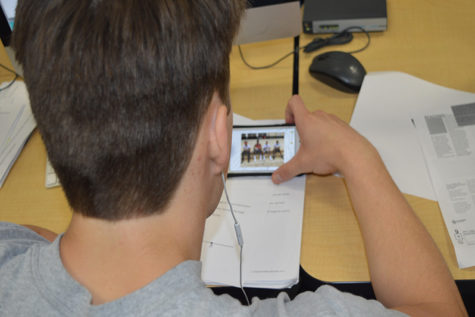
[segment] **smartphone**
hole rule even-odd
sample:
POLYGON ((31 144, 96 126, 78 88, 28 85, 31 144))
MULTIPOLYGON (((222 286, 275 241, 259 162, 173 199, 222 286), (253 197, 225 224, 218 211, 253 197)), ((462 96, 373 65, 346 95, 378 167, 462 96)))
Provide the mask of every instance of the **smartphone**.
POLYGON ((229 176, 271 175, 278 167, 287 162, 296 154, 300 144, 299 137, 295 125, 285 124, 280 125, 242 126, 234 126, 232 132, 232 143, 230 160, 228 172, 229 176))

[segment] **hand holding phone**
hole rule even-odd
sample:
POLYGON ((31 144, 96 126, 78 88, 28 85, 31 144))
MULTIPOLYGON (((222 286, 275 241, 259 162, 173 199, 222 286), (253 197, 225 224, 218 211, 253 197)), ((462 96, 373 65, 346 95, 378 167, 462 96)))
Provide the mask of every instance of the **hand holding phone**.
POLYGON ((295 123, 301 139, 302 143, 298 153, 291 161, 280 168, 273 174, 273 183, 281 183, 288 180, 297 175, 304 173, 311 173, 319 175, 326 175, 336 173, 346 177, 348 173, 359 170, 362 163, 374 162, 375 165, 379 164, 380 158, 375 148, 365 138, 343 121, 334 115, 319 111, 310 112, 305 106, 302 100, 299 96, 293 96, 290 100, 286 109, 285 115, 287 123, 295 123))
POLYGON ((294 125, 284 124, 282 125, 248 126, 234 126, 232 134, 232 144, 228 175, 233 176, 266 175, 271 175, 278 167, 287 162, 296 154, 300 144, 298 134, 294 125))

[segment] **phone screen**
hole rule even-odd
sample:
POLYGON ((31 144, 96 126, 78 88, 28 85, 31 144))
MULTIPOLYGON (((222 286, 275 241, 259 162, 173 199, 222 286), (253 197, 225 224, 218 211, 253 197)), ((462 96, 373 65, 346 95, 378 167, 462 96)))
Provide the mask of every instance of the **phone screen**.
POLYGON ((273 126, 233 126, 231 154, 229 166, 229 175, 238 175, 261 174, 265 175, 270 174, 283 164, 289 161, 296 153, 300 143, 298 138, 298 134, 294 125, 277 125, 273 126))

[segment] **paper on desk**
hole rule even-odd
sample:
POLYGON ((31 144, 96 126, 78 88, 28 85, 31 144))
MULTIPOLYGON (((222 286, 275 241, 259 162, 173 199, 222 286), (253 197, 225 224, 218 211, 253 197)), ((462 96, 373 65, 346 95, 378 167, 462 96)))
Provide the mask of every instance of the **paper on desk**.
POLYGON ((434 187, 448 232, 454 247, 459 267, 464 268, 475 266, 475 97, 472 104, 465 105, 455 105, 452 109, 448 105, 444 111, 439 113, 435 112, 428 113, 424 116, 416 117, 414 121, 425 156, 434 187), (455 109, 455 113, 450 111, 455 109))
POLYGON ((54 170, 48 157, 47 156, 46 164, 45 187, 47 188, 51 188, 61 186, 59 179, 56 174, 54 170))
MULTIPOLYGON (((227 185, 232 205, 242 229, 244 243, 243 254, 243 285, 247 287, 280 288, 290 287, 298 282, 305 187, 305 176, 300 176, 280 185, 274 185, 269 177, 249 177, 228 179, 227 185)), ((239 261, 240 249, 235 236, 233 219, 231 215, 226 200, 222 199, 214 213, 207 220, 203 242, 201 259, 203 263, 202 278, 207 284, 239 286, 239 261)))
MULTIPOLYGON (((227 180, 227 187, 230 199, 241 227, 244 241, 243 256, 243 285, 247 287, 280 288, 290 287, 298 282, 301 244, 303 213, 305 189, 305 176, 300 176, 280 185, 274 185, 269 177, 243 177, 231 178, 227 180)), ((235 236, 233 221, 224 193, 215 212, 207 219, 202 249, 201 260, 203 264, 202 271, 202 278, 208 285, 226 285, 239 286, 239 261, 240 249, 235 236)), ((234 114, 234 125, 273 124, 284 122, 274 120, 256 121, 234 114)))
POLYGON ((391 175, 400 189, 405 193, 429 199, 436 200, 436 198, 424 160, 422 151, 417 140, 417 135, 410 121, 414 116, 423 115, 444 107, 448 105, 469 103, 474 100, 475 94, 455 90, 433 84, 404 73, 396 72, 378 72, 370 73, 366 76, 358 98, 350 124, 373 143, 380 153, 391 175))
MULTIPOLYGON (((0 116, 1 120, 0 135, 0 187, 2 186, 11 168, 19 155, 32 131, 36 127, 36 123, 33 117, 30 107, 28 93, 25 85, 22 81, 17 81, 10 87, 0 92, 0 116)), ((2 86, 6 84, 5 82, 2 86)))

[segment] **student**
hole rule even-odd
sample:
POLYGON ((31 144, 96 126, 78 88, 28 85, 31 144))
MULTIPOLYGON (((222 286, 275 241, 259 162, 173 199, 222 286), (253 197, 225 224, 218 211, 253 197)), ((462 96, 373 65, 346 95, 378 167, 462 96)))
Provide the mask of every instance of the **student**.
POLYGON ((274 145, 273 154, 273 158, 276 158, 276 153, 279 153, 280 157, 283 158, 282 155, 279 142, 277 139, 274 145))
POLYGON ((247 141, 244 141, 244 144, 242 149, 241 158, 241 163, 243 163, 246 156, 247 156, 247 161, 249 164, 250 160, 251 150, 250 146, 249 146, 247 141))
POLYGON ((388 175, 376 151, 367 141, 339 119, 321 112, 309 113, 298 96, 292 97, 286 111, 286 122, 295 122, 302 141, 298 154, 273 174, 273 182, 280 183, 300 173, 330 174, 337 171, 344 175, 364 237, 375 292, 380 302, 367 300, 324 286, 314 292, 302 293, 290 302, 284 293, 273 299, 263 300, 254 299, 249 307, 228 296, 215 296, 200 280, 200 254, 205 220, 217 206, 223 189, 221 174, 227 170, 230 151, 232 119, 228 93, 230 48, 244 6, 241 0, 139 0, 84 0, 19 0, 13 44, 23 65, 32 108, 49 155, 73 212, 71 223, 65 233, 56 237, 50 232, 51 243, 30 229, 7 223, 0 223, 0 315, 5 316, 211 316, 290 316, 319 315, 399 316, 398 310, 415 315, 464 316, 464 308, 456 287, 436 247, 388 175))
POLYGON ((264 160, 265 160, 267 155, 269 155, 269 158, 271 158, 270 152, 270 148, 271 148, 269 144, 268 145, 268 141, 265 141, 265 145, 264 143, 263 148, 264 160))
POLYGON ((256 161, 256 156, 260 157, 259 158, 259 160, 261 160, 263 159, 263 155, 262 146, 259 142, 259 140, 258 138, 255 144, 254 143, 254 148, 253 152, 254 156, 254 161, 256 161))

